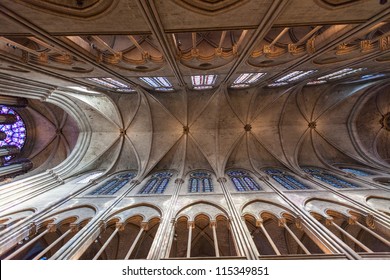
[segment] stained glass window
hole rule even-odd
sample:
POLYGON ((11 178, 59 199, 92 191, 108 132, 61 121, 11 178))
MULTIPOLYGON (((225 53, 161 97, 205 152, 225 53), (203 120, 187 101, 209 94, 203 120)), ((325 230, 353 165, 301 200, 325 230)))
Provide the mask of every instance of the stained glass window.
POLYGON ((113 195, 116 193, 126 185, 131 179, 135 177, 135 173, 133 172, 126 172, 128 173, 123 173, 115 176, 109 180, 105 182, 97 188, 88 194, 89 195, 113 195))
POLYGON ((229 176, 237 190, 238 191, 256 191, 261 190, 261 188, 253 179, 249 174, 248 172, 240 170, 231 170, 233 171, 228 171, 227 174, 229 176))
POLYGON ((336 188, 359 188, 359 186, 347 181, 346 181, 339 177, 319 168, 316 168, 306 167, 302 169, 307 173, 310 174, 315 178, 320 180, 336 188))
POLYGON ((358 169, 350 168, 342 168, 340 169, 346 172, 354 174, 358 176, 370 176, 375 174, 365 171, 363 171, 358 169))
POLYGON ((169 182, 169 181, 173 174, 170 172, 160 172, 152 175, 152 176, 144 186, 139 193, 142 194, 162 194, 165 190, 169 182))
POLYGON ((193 193, 202 192, 214 192, 213 187, 211 179, 211 174, 207 172, 199 171, 197 171, 190 174, 189 185, 189 192, 193 193))
MULTIPOLYGON (((0 124, 0 131, 5 133, 7 137, 3 140, 0 140, 0 147, 7 146, 17 146, 20 150, 24 146, 26 139, 26 128, 24 123, 22 119, 17 112, 10 108, 6 106, 0 105, 0 115, 16 115, 16 122, 12 124, 0 124)), ((8 155, 4 160, 8 161, 13 157, 8 155)))
POLYGON ((286 189, 289 190, 310 189, 310 187, 304 184, 291 175, 285 173, 278 169, 266 169, 265 172, 286 189))

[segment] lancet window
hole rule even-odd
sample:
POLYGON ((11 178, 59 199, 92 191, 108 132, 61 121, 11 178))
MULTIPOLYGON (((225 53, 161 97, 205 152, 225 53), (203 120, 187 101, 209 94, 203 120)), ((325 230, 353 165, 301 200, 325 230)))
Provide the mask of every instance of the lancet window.
POLYGON ((210 173, 202 171, 195 171, 197 172, 193 172, 190 174, 189 185, 189 192, 193 193, 206 192, 213 192, 213 186, 210 173))
POLYGON ((350 182, 346 181, 335 175, 331 174, 328 172, 322 169, 318 168, 307 167, 302 169, 307 173, 311 175, 315 178, 320 180, 336 188, 359 188, 359 186, 350 182))
POLYGON ((227 174, 229 176, 237 190, 238 191, 256 191, 261 190, 261 188, 254 180, 250 175, 248 172, 241 170, 231 170, 233 171, 228 171, 227 174))
POLYGON ((126 185, 131 179, 135 177, 135 173, 133 172, 126 172, 128 173, 124 173, 117 175, 113 178, 105 182, 100 186, 96 189, 89 193, 87 194, 90 195, 113 195, 116 193, 126 185))
POLYGON ((167 172, 159 172, 152 175, 152 176, 147 182, 140 192, 140 194, 160 194, 164 193, 165 190, 169 182, 169 181, 173 174, 170 172, 165 171, 167 172))
POLYGON ((294 177, 278 169, 266 169, 265 172, 286 189, 291 190, 310 189, 310 187, 306 185, 294 177))

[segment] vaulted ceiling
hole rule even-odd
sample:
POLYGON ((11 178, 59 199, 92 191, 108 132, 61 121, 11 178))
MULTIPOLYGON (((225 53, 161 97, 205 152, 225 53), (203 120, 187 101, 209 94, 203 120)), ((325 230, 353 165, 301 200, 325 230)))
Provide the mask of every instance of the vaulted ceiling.
MULTIPOLYGON (((141 178, 153 170, 170 168, 184 174, 193 169, 209 169, 221 176, 227 168, 245 168, 258 171, 267 166, 282 166, 301 174, 300 167, 308 165, 329 166, 335 164, 365 165, 384 170, 389 169, 390 137, 389 125, 390 97, 388 82, 390 54, 390 4, 360 0, 351 1, 311 0, 245 1, 173 0, 166 1, 106 0, 63 1, 5 0, 0 3, 0 92, 16 96, 21 92, 9 82, 20 78, 41 88, 45 97, 58 92, 70 99, 84 112, 92 134, 88 150, 72 174, 95 168, 109 170, 136 169, 141 178), (198 91, 192 81, 193 75, 215 75, 215 83, 198 91), (162 92, 144 81, 151 77, 165 77, 172 84, 162 92), (236 79, 244 73, 262 73, 253 83, 243 84, 236 79)), ((61 121, 57 114, 51 131, 63 132, 65 123, 72 128, 65 139, 63 160, 68 157, 83 129, 75 129, 75 121, 64 113, 61 121)), ((48 136, 46 140, 36 138, 36 146, 45 141, 61 147, 48 136)), ((31 115, 40 106, 38 100, 31 104, 31 115)), ((30 152, 42 165, 46 159, 38 159, 40 152, 30 152)), ((30 98, 43 98, 31 90, 30 98)))

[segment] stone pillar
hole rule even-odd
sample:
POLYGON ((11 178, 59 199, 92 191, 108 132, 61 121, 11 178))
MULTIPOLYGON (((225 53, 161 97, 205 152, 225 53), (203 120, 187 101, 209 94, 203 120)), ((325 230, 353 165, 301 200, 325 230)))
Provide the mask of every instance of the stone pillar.
POLYGON ((245 256, 249 259, 258 259, 257 252, 257 248, 253 248, 254 244, 250 240, 249 232, 246 229, 246 225, 244 224, 238 211, 235 207, 236 207, 229 190, 226 185, 226 178, 221 177, 217 180, 219 183, 223 192, 225 198, 227 202, 228 207, 231 217, 231 222, 230 224, 234 238, 234 240, 237 245, 237 252, 238 256, 245 256))
POLYGON ((165 210, 164 215, 159 228, 154 239, 153 243, 148 255, 147 259, 156 259, 169 258, 170 247, 172 243, 173 233, 175 229, 175 224, 173 218, 175 206, 177 202, 178 197, 181 187, 184 182, 183 178, 177 178, 175 181, 174 192, 171 198, 170 202, 165 210))
POLYGON ((14 124, 17 120, 17 119, 16 115, 10 114, 0 114, 0 124, 3 125, 10 125, 14 124))
POLYGON ((28 100, 25 98, 14 97, 8 96, 0 95, 0 104, 12 107, 26 107, 28 104, 28 100))
MULTIPOLYGON (((117 205, 140 183, 138 180, 132 180, 128 189, 118 197, 114 198, 111 203, 107 205, 105 209, 99 213, 86 225, 74 236, 62 247, 50 258, 53 259, 70 259, 72 260, 80 258, 82 255, 89 247, 99 235, 99 234, 105 230, 106 226, 106 219, 109 217, 112 210, 117 205)), ((119 223, 118 226, 122 226, 119 223)))
POLYGON ((0 167, 0 180, 2 180, 6 178, 7 177, 12 177, 25 173, 30 170, 33 166, 32 162, 28 159, 24 159, 24 160, 17 162, 8 164, 0 167))

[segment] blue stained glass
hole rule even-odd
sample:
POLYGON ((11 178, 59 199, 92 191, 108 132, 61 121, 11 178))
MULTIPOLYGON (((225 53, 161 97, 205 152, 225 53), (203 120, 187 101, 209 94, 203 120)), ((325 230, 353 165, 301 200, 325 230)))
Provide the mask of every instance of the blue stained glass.
POLYGON ((293 177, 294 176, 289 175, 285 175, 285 178, 289 181, 293 183, 295 185, 299 187, 297 188, 304 189, 309 189, 311 188, 307 186, 302 183, 293 177))
MULTIPOLYGON (((24 146, 26 139, 26 135, 25 131, 26 131, 25 125, 23 120, 16 111, 6 106, 0 105, 0 114, 2 115, 6 115, 10 114, 16 116, 16 121, 15 123, 11 125, 11 124, 8 125, 0 124, 0 131, 4 132, 7 136, 5 140, 0 140, 0 147, 2 147, 8 145, 12 145, 17 146, 20 150, 24 146)), ((6 161, 10 160, 13 156, 4 157, 6 161)))
POLYGON ((213 188, 211 180, 211 174, 207 172, 203 171, 195 171, 190 174, 189 185, 189 192, 195 193, 196 192, 213 192, 213 188))
POLYGON ((354 174, 358 176, 370 176, 375 174, 369 172, 356 169, 350 168, 341 168, 341 170, 354 174))
POLYGON ((170 179, 173 174, 170 172, 160 172, 152 175, 152 176, 141 191, 140 193, 143 194, 162 194, 165 190, 168 184, 170 179))
POLYGON ((149 180, 144 188, 141 192, 142 194, 146 194, 150 193, 156 184, 157 184, 158 180, 157 178, 153 178, 149 180))
POLYGON ((231 170, 233 171, 228 171, 227 174, 229 176, 237 190, 238 191, 256 191, 261 190, 261 188, 253 179, 247 172, 240 170, 231 170))
POLYGON ((194 193, 195 192, 199 192, 198 185, 198 179, 196 178, 191 178, 190 181, 190 192, 194 193))
POLYGON ((240 170, 236 171, 229 171, 226 173, 230 176, 242 176, 247 175, 247 173, 242 171, 238 171, 240 170))
POLYGON ((275 169, 267 169, 266 168, 265 173, 270 174, 280 174, 283 173, 279 170, 275 169))
POLYGON ((273 175, 272 178, 282 185, 285 188, 289 190, 293 190, 297 188, 287 182, 286 180, 283 180, 283 178, 279 176, 275 175, 273 175))
POLYGON ((238 178, 234 177, 232 178, 231 178, 235 186, 238 191, 246 191, 246 190, 241 181, 241 178, 238 178))
POLYGON ((111 189, 106 191, 107 192, 100 193, 103 195, 112 195, 119 191, 122 187, 126 185, 129 181, 127 178, 126 180, 120 181, 116 184, 111 189))
POLYGON ((256 182, 254 182, 254 181, 251 177, 245 176, 243 179, 247 186, 251 190, 260 190, 260 188, 256 182))
POLYGON ((327 183, 336 188, 359 188, 359 186, 352 183, 344 180, 340 178, 339 177, 328 173, 319 169, 309 168, 303 168, 304 171, 308 173, 313 175, 313 177, 318 179, 326 183, 327 183))
POLYGON ((88 194, 90 195, 98 195, 106 191, 112 187, 117 183, 117 180, 113 179, 115 180, 110 180, 105 183, 98 188, 93 191, 88 194))
POLYGON ((164 192, 167 185, 168 185, 169 179, 167 178, 162 179, 159 183, 159 184, 156 189, 155 193, 159 193, 160 194, 164 192))
POLYGON ((213 188, 210 178, 204 178, 203 181, 203 192, 213 192, 213 188))

